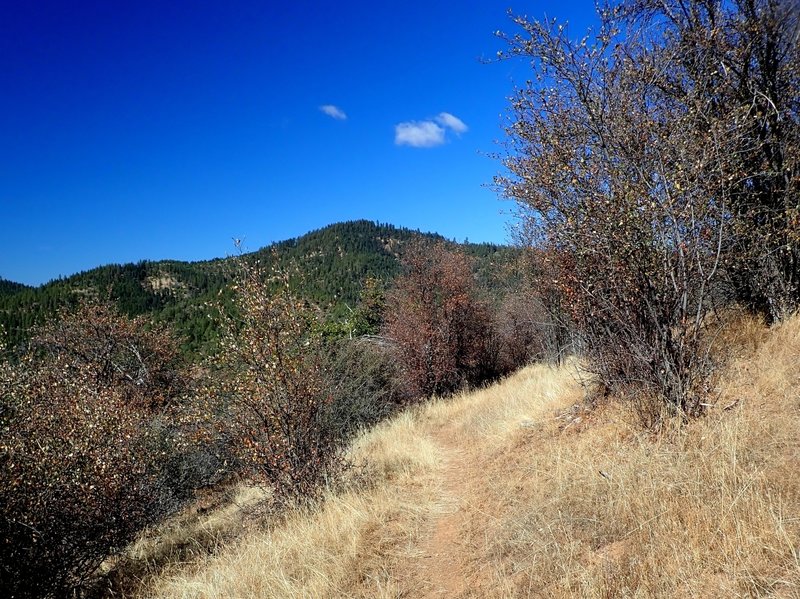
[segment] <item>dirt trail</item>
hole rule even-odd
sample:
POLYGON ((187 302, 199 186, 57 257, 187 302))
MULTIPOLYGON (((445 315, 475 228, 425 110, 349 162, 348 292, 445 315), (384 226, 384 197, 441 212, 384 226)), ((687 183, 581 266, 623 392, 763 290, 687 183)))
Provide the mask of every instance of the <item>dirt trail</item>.
POLYGON ((472 554, 464 534, 468 525, 465 509, 465 504, 470 494, 469 485, 475 474, 476 468, 480 467, 464 446, 464 439, 459 439, 452 429, 435 431, 432 437, 441 450, 444 460, 439 479, 440 488, 436 511, 426 534, 417 549, 415 558, 408 563, 408 571, 400 574, 400 578, 409 597, 420 597, 426 599, 468 597, 472 589, 469 578, 469 561, 472 554))

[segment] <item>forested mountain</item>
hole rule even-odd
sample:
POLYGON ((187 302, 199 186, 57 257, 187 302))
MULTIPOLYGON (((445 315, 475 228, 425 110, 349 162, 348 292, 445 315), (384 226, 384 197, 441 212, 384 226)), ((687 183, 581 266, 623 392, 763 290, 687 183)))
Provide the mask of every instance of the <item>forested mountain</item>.
MULTIPOLYGON (((226 284, 234 274, 232 260, 226 258, 200 262, 162 261, 143 261, 135 264, 107 265, 56 280, 35 288, 0 279, 0 323, 11 346, 24 341, 32 325, 43 322, 54 315, 59 307, 71 305, 83 295, 92 294, 109 297, 116 302, 122 312, 130 316, 149 313, 158 321, 170 324, 184 339, 184 350, 192 355, 208 351, 216 339, 217 328, 209 313, 209 305, 227 300, 226 284)), ((345 316, 357 304, 365 280, 371 277, 388 283, 400 270, 399 258, 409 241, 420 239, 458 245, 475 258, 477 274, 482 283, 490 287, 496 283, 496 263, 507 260, 516 253, 512 248, 493 244, 455 244, 438 235, 363 220, 334 224, 300 237, 279 242, 245 255, 245 259, 258 259, 269 268, 274 266, 292 273, 291 283, 297 293, 326 311, 333 318, 345 316)))
POLYGON ((0 296, 9 295, 28 288, 27 286, 22 284, 10 281, 0 278, 0 296))

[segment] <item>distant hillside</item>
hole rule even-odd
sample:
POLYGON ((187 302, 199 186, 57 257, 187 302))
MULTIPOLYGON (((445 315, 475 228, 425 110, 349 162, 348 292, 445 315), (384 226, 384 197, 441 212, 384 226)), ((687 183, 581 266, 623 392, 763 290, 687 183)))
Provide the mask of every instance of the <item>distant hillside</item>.
MULTIPOLYGON (((0 325, 5 328, 11 345, 24 341, 32 325, 46 321, 61 306, 68 306, 83 294, 91 293, 109 296, 117 303, 121 311, 131 316, 149 313, 158 321, 169 323, 185 339, 184 350, 190 354, 204 353, 213 345, 217 332, 206 305, 212 301, 224 301, 228 296, 225 289, 230 276, 230 258, 197 262, 165 261, 107 265, 50 282, 35 288, 0 280, 0 325)), ((345 314, 356 305, 365 279, 372 277, 388 282, 400 271, 399 259, 408 243, 415 239, 446 242, 458 245, 475 258, 478 277, 487 288, 496 285, 497 263, 506 261, 517 252, 510 247, 493 244, 456 244, 438 235, 362 220, 334 224, 299 237, 276 243, 246 255, 271 267, 277 259, 277 267, 300 273, 291 280, 296 292, 322 308, 334 318, 345 314)))
POLYGON ((333 224, 295 239, 287 240, 259 250, 253 254, 267 264, 271 264, 273 249, 277 252, 281 268, 297 266, 303 274, 302 295, 315 303, 341 307, 344 303, 353 306, 358 300, 363 281, 369 277, 390 280, 400 272, 400 259, 408 243, 416 239, 448 243, 461 248, 470 255, 476 258, 478 275, 482 282, 489 285, 494 273, 493 263, 506 260, 512 255, 516 255, 516 251, 510 247, 494 244, 461 244, 446 240, 443 236, 364 220, 333 224))

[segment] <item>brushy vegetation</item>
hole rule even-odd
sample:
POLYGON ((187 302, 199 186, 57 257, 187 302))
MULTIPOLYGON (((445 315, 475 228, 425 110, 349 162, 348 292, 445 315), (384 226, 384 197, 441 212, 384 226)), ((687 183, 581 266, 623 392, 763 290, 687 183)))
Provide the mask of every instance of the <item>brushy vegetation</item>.
POLYGON ((403 379, 410 394, 417 397, 448 394, 468 384, 479 384, 496 376, 493 362, 494 342, 487 304, 478 298, 478 292, 467 257, 463 254, 450 251, 441 245, 414 247, 404 259, 405 273, 399 277, 387 301, 391 309, 387 312, 384 333, 393 343, 395 352, 402 366, 403 379))
POLYGON ((142 595, 180 598, 346 596, 350 597, 445 596, 463 597, 794 596, 800 588, 800 481, 795 473, 799 444, 794 427, 800 412, 800 380, 795 369, 800 355, 800 320, 795 318, 771 330, 751 317, 737 316, 727 325, 724 345, 730 356, 715 403, 704 418, 685 424, 679 419, 666 419, 660 435, 642 430, 634 410, 610 400, 589 410, 579 401, 583 394, 574 362, 557 368, 540 365, 527 368, 495 386, 416 407, 398 415, 361 436, 351 448, 350 459, 369 461, 370 485, 358 479, 353 486, 329 495, 317 509, 296 513, 279 525, 245 534, 239 543, 149 578, 142 595))
POLYGON ((506 175, 497 179, 501 190, 519 205, 526 239, 544 251, 589 366, 616 395, 651 396, 656 410, 665 405, 687 416, 701 412, 713 371, 706 328, 722 302, 736 301, 774 323, 800 307, 800 104, 800 52, 797 5, 789 1, 745 0, 726 2, 624 0, 599 9, 600 28, 582 39, 573 39, 563 24, 515 18, 522 33, 506 37, 506 58, 524 59, 531 64, 531 78, 512 98, 506 175))
MULTIPOLYGON (((385 302, 381 284, 367 282, 360 302, 346 326, 332 326, 319 308, 296 296, 289 275, 244 256, 236 260, 235 283, 225 301, 207 306, 217 318, 218 352, 192 368, 182 359, 177 341, 167 330, 142 317, 134 319, 118 314, 111 303, 88 299, 60 312, 58 319, 37 329, 31 341, 2 362, 3 567, 2 587, 12 596, 63 596, 93 581, 100 565, 116 555, 144 529, 177 512, 206 486, 229 485, 242 478, 263 488, 262 500, 273 514, 314 500, 347 468, 344 446, 355 434, 424 396, 402 358, 402 338, 360 337, 353 332, 378 328, 385 302)), ((442 362, 426 373, 444 372, 447 385, 434 388, 439 394, 484 381, 477 374, 491 371, 492 355, 484 350, 471 354, 479 332, 491 341, 487 303, 478 303, 480 314, 467 310, 476 299, 475 277, 465 256, 436 245, 435 255, 458 264, 457 279, 437 279, 435 290, 446 290, 446 312, 431 311, 425 335, 436 332, 435 317, 450 318, 446 337, 418 337, 419 348, 432 341, 442 362), (465 338, 461 333, 470 323, 478 328, 465 338)), ((107 582, 117 593, 127 585, 124 575, 112 574, 107 582)))
POLYGON ((105 303, 85 303, 76 311, 63 313, 60 322, 38 329, 29 348, 14 364, 0 363, 0 427, 0 503, 3 507, 0 522, 0 586, 9 597, 60 596, 87 580, 108 555, 122 549, 146 526, 158 522, 190 499, 196 480, 189 481, 178 466, 186 446, 175 425, 186 380, 179 361, 176 342, 164 329, 144 329, 142 323, 121 317, 105 303))
POLYGON ((11 597, 62 597, 88 590, 163 596, 509 596, 727 595, 796 594, 800 585, 797 416, 800 286, 800 24, 789 0, 626 0, 599 9, 600 28, 580 41, 559 24, 518 18, 504 57, 530 61, 533 78, 512 99, 506 174, 496 180, 503 193, 518 204, 524 252, 488 245, 464 245, 364 221, 335 226, 226 263, 111 266, 35 290, 0 280, 0 324, 12 324, 0 363, 0 591, 11 597), (223 548, 209 546, 244 533, 243 516, 258 503, 269 528, 223 548), (494 387, 484 386, 536 359, 552 365, 532 367, 494 387), (158 322, 170 322, 185 335, 181 341, 158 322), (192 569, 175 564, 189 554, 199 561, 192 569))
POLYGON ((322 338, 315 326, 316 314, 305 302, 294 297, 290 291, 288 277, 280 272, 264 272, 258 263, 248 264, 242 261, 234 290, 238 309, 235 316, 226 317, 221 340, 221 350, 213 363, 213 369, 206 392, 209 412, 215 409, 215 404, 223 404, 222 415, 214 425, 218 434, 228 438, 231 450, 238 455, 240 468, 254 480, 265 485, 279 502, 291 502, 313 497, 318 489, 343 466, 339 453, 340 438, 325 417, 333 400, 322 362, 322 338))

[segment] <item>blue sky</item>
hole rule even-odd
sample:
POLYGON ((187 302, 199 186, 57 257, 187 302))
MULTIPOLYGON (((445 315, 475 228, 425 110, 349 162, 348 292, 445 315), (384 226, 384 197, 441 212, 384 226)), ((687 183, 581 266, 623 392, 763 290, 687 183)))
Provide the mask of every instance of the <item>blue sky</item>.
POLYGON ((459 240, 507 242, 510 206, 486 188, 501 165, 488 155, 499 150, 508 95, 526 79, 527 67, 522 62, 482 63, 503 47, 494 30, 515 31, 506 10, 539 17, 545 14, 569 20, 576 35, 592 22, 593 2, 582 0, 532 2, 522 6, 507 1, 425 2, 153 2, 6 2, 0 13, 0 277, 34 285, 103 264, 167 258, 194 260, 230 255, 233 237, 243 238, 249 250, 339 221, 365 218, 436 232, 459 240))

